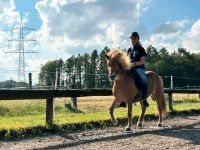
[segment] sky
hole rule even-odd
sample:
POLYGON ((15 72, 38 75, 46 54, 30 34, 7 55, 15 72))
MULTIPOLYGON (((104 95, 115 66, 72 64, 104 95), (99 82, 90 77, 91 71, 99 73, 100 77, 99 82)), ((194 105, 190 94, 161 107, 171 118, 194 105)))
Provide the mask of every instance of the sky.
POLYGON ((199 12, 200 0, 114 0, 0 0, 0 77, 1 77, 0 81, 6 80, 11 78, 15 79, 17 78, 18 60, 19 59, 17 54, 4 53, 8 51, 15 51, 17 44, 12 42, 13 43, 7 41, 15 37, 11 33, 11 29, 19 26, 20 22, 20 17, 22 17, 24 26, 34 28, 34 32, 27 33, 25 38, 38 40, 35 44, 29 42, 25 44, 25 48, 32 51, 38 51, 38 54, 25 54, 26 72, 35 72, 35 77, 39 73, 41 65, 43 65, 49 60, 53 60, 61 58, 65 60, 73 55, 89 53, 96 49, 100 52, 106 45, 110 48, 118 47, 127 48, 131 46, 129 36, 131 32, 136 31, 140 34, 140 40, 145 49, 149 44, 159 49, 165 47, 170 52, 176 51, 180 47, 185 48, 192 53, 200 53, 200 47, 199 41, 200 37, 200 14, 199 12))

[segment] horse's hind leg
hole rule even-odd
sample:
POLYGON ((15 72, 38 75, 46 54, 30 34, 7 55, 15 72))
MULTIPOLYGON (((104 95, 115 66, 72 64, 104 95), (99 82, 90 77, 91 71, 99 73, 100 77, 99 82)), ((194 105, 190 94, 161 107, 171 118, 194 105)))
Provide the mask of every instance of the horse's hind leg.
POLYGON ((158 108, 159 114, 159 119, 157 125, 158 127, 162 127, 162 109, 158 108))
POLYGON ((117 126, 118 122, 115 118, 114 114, 114 110, 120 103, 115 99, 112 104, 110 108, 110 112, 111 120, 115 126, 116 124, 117 126))
POLYGON ((137 126, 141 128, 143 123, 144 117, 146 111, 146 107, 143 107, 143 104, 141 100, 140 103, 142 111, 138 121, 137 126))

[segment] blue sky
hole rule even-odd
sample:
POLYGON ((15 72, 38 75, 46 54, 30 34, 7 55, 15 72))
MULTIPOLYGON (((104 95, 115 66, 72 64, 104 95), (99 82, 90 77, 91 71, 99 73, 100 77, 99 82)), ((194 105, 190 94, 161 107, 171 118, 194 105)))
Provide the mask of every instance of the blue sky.
MULTIPOLYGON (((32 70, 39 72, 40 65, 49 60, 63 58, 64 60, 73 55, 82 54, 86 52, 90 53, 93 49, 101 50, 106 46, 112 48, 116 47, 127 48, 131 46, 128 36, 133 31, 138 31, 141 37, 141 42, 145 48, 150 45, 152 45, 158 49, 165 47, 171 52, 175 51, 180 47, 185 47, 188 51, 197 53, 200 52, 200 46, 199 42, 200 36, 200 15, 199 11, 200 1, 198 0, 140 0, 0 0, 0 54, 0 70, 16 70, 18 69, 18 55, 9 55, 5 57, 5 52, 12 48, 7 46, 8 40, 12 38, 10 34, 10 29, 17 26, 20 20, 20 16, 22 16, 24 21, 24 25, 30 27, 35 28, 35 32, 27 35, 27 38, 32 38, 37 40, 37 45, 26 44, 28 49, 37 51, 40 53, 36 55, 26 55, 26 68, 27 72, 32 70)), ((2 75, 5 71, 0 72, 3 81, 5 78, 16 78, 16 71, 9 75, 2 75)))
POLYGON ((39 30, 40 26, 41 28, 42 22, 36 9, 35 8, 35 4, 40 0, 15 0, 16 10, 18 10, 20 14, 20 16, 23 16, 27 14, 28 12, 28 17, 29 21, 25 24, 28 26, 34 27, 37 30, 39 30))
POLYGON ((167 21, 172 21, 181 20, 185 18, 189 20, 189 26, 188 24, 187 29, 197 20, 200 18, 199 11, 200 1, 198 0, 175 0, 164 0, 166 1, 158 0, 153 0, 149 3, 148 7, 148 11, 144 12, 142 16, 141 17, 141 22, 145 22, 145 23, 148 27, 150 31, 154 30, 157 25, 161 23, 163 23, 167 21))

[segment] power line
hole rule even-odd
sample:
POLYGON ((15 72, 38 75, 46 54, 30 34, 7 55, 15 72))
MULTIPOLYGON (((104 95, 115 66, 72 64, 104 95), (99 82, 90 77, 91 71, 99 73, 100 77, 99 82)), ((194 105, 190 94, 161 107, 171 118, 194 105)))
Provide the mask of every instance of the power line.
POLYGON ((25 53, 39 53, 35 51, 31 51, 29 50, 25 51, 25 45, 24 47, 25 42, 36 42, 36 40, 32 39, 28 39, 23 36, 25 36, 24 32, 27 30, 30 31, 34 31, 34 29, 32 28, 26 27, 24 26, 22 18, 21 19, 20 26, 16 27, 12 29, 11 30, 11 36, 15 30, 16 31, 18 32, 18 36, 19 37, 8 40, 8 42, 17 42, 18 44, 18 49, 14 51, 9 51, 5 52, 5 54, 10 53, 15 53, 19 54, 18 63, 18 81, 25 81, 25 53))

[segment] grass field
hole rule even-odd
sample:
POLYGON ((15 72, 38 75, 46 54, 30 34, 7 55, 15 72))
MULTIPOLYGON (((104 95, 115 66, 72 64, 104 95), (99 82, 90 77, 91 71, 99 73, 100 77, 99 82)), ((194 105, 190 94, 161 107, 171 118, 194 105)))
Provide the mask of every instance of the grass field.
MULTIPOLYGON (((9 130, 10 129, 17 129, 38 126, 45 126, 45 110, 46 104, 45 100, 12 100, 7 101, 0 101, 0 130, 5 129, 9 130)), ((82 97, 78 98, 78 110, 74 111, 69 111, 65 106, 65 102, 71 102, 70 98, 62 98, 56 99, 55 116, 55 123, 60 125, 63 124, 71 124, 75 123, 88 122, 102 120, 106 120, 110 119, 109 112, 109 108, 112 102, 113 98, 112 96, 101 96, 97 97, 93 96, 94 97, 82 97)), ((200 109, 200 100, 197 94, 190 94, 192 95, 184 94, 173 94, 174 105, 174 109, 177 111, 187 110, 194 109, 200 109)), ((146 114, 157 114, 156 102, 149 99, 150 106, 147 110, 146 114)), ((117 108, 115 113, 118 118, 122 118, 127 117, 127 108, 117 108)), ((135 104, 137 106, 133 105, 133 116, 139 116, 141 111, 139 103, 135 104)))

